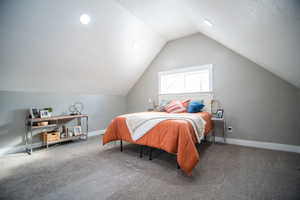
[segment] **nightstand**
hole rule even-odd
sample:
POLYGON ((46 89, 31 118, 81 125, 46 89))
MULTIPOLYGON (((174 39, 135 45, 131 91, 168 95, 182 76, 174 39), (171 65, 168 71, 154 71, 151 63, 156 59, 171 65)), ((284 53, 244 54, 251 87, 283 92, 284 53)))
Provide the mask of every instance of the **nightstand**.
MULTIPOLYGON (((222 118, 220 118, 212 117, 211 121, 212 120, 214 124, 221 123, 222 123, 223 134, 224 144, 226 141, 226 122, 224 117, 222 118)), ((214 138, 214 143, 215 141, 215 128, 212 133, 214 138)))

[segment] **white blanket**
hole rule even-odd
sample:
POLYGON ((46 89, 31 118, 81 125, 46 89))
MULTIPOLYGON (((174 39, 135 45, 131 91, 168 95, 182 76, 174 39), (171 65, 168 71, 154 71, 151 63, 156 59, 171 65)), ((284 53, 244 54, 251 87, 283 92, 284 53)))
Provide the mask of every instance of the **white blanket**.
POLYGON ((126 123, 129 130, 132 138, 134 141, 137 140, 147 133, 148 131, 154 127, 159 123, 165 120, 183 120, 187 121, 191 123, 195 132, 197 139, 198 143, 203 138, 205 127, 206 122, 203 119, 199 114, 185 113, 181 113, 175 114, 176 113, 169 114, 171 113, 157 112, 142 112, 140 113, 135 113, 123 115, 121 116, 126 118, 126 123))

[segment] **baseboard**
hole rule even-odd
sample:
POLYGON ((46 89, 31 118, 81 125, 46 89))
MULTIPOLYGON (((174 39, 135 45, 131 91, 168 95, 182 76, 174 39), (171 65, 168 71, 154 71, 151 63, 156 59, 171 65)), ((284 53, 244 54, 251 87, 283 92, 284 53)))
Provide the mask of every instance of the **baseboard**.
MULTIPOLYGON (((250 140, 246 140, 230 138, 226 138, 226 142, 227 144, 231 144, 243 146, 259 148, 274 150, 284 151, 289 152, 300 153, 300 146, 284 144, 274 143, 256 141, 250 140)), ((26 149, 26 145, 21 145, 16 147, 2 148, 0 150, 0 156, 7 154, 22 152, 26 149)), ((88 132, 88 137, 91 137, 104 134, 105 130, 106 129, 102 130, 98 130, 88 132)), ((42 142, 33 144, 33 148, 37 148, 42 146, 42 142)), ((224 143, 224 139, 221 137, 216 137, 216 142, 219 142, 224 143)))
POLYGON ((101 130, 91 131, 88 133, 88 137, 96 136, 99 135, 103 135, 105 131, 105 129, 101 130))
MULTIPOLYGON (((0 156, 8 154, 16 153, 25 151, 26 149, 26 145, 19 145, 19 146, 3 148, 0 148, 0 156)), ((104 134, 105 130, 105 129, 103 130, 99 130, 91 131, 88 133, 88 137, 91 137, 99 135, 104 134)), ((33 148, 37 148, 42 146, 42 142, 38 142, 33 144, 33 148)))
MULTIPOLYGON (((226 142, 227 144, 231 144, 243 146, 259 148, 274 150, 284 151, 289 152, 300 153, 300 146, 295 145, 281 144, 277 143, 263 142, 250 140, 246 140, 230 138, 226 138, 226 142)), ((221 137, 216 137, 216 142, 219 142, 224 143, 224 139, 221 137)))

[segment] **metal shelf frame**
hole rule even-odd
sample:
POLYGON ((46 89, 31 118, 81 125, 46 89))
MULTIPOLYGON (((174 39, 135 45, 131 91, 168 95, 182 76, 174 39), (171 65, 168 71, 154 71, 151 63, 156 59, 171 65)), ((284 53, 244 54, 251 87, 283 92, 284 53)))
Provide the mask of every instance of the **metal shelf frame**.
POLYGON ((25 123, 26 127, 25 135, 24 137, 25 139, 26 151, 30 156, 33 152, 33 131, 36 130, 41 129, 58 128, 67 122, 64 121, 70 121, 76 119, 77 119, 77 125, 81 127, 82 121, 82 119, 85 120, 85 130, 82 130, 82 132, 85 133, 78 136, 69 137, 53 142, 43 143, 43 147, 44 146, 48 147, 49 144, 54 144, 77 139, 82 139, 87 140, 88 138, 88 129, 89 131, 88 122, 88 115, 82 114, 78 115, 69 115, 57 116, 46 118, 27 118, 25 123), (43 122, 41 121, 55 122, 55 124, 50 124, 46 126, 34 126, 34 123, 39 122, 43 122))

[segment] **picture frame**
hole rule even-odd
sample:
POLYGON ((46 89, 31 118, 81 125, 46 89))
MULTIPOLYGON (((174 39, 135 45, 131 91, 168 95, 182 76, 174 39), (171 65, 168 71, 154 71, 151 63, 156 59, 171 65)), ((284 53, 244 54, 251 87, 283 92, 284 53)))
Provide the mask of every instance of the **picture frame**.
POLYGON ((49 117, 51 117, 52 116, 53 108, 49 107, 48 108, 44 108, 43 110, 47 110, 48 112, 49 117))
POLYGON ((33 107, 29 109, 30 118, 34 119, 35 118, 39 118, 40 116, 40 114, 39 109, 33 107))
POLYGON ((218 118, 223 118, 224 112, 224 110, 222 109, 217 109, 216 116, 218 118))
POLYGON ((48 110, 40 110, 40 118, 46 118, 50 117, 50 114, 48 110))
POLYGON ((82 129, 81 126, 74 126, 73 128, 73 132, 74 136, 77 136, 81 134, 82 133, 82 129))

